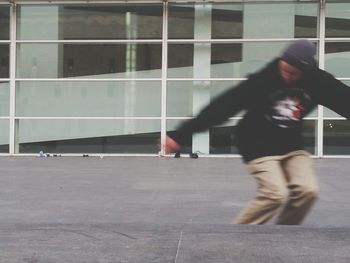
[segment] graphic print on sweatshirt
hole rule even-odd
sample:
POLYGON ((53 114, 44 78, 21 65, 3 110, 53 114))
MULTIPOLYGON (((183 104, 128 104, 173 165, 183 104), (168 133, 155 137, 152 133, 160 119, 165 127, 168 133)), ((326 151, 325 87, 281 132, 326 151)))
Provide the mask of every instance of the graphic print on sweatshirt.
POLYGON ((267 119, 277 126, 281 128, 290 128, 295 126, 299 124, 305 115, 309 113, 312 107, 310 98, 304 91, 300 89, 295 89, 289 88, 284 90, 280 90, 272 94, 269 101, 270 101, 266 115, 267 119))

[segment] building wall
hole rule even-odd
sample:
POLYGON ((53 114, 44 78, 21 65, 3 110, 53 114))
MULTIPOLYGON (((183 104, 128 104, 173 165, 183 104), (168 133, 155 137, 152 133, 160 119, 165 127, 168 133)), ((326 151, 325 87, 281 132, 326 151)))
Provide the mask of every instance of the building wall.
MULTIPOLYGON (((5 3, 0 5, 0 151, 6 154, 35 154, 41 150, 52 153, 157 154, 156 140, 166 131, 170 133, 183 121, 194 116, 216 96, 245 79, 247 75, 259 69, 279 54, 286 45, 295 39, 307 38, 313 41, 317 48, 320 67, 324 68, 346 83, 350 85, 350 3, 328 1, 322 10, 319 1, 285 2, 261 1, 254 3, 225 2, 221 3, 150 3, 114 4, 57 4, 53 2, 40 4, 18 4, 11 7, 5 3)), ((307 117, 304 127, 304 135, 307 149, 317 155, 350 155, 349 123, 330 110, 321 107, 307 117)), ((200 152, 206 154, 237 154, 233 132, 241 113, 226 122, 203 133, 194 135, 191 144, 184 146, 184 152, 200 152)))

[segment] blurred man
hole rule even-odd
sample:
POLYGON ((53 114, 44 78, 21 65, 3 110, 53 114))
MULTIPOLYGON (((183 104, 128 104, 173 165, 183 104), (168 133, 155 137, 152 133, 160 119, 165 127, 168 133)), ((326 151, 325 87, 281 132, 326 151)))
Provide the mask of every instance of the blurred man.
POLYGON ((233 223, 240 224, 262 224, 274 217, 283 205, 283 209, 278 215, 276 223, 290 225, 301 224, 307 214, 317 198, 318 187, 310 154, 304 150, 302 134, 302 119, 319 104, 329 108, 346 118, 350 118, 350 89, 331 75, 317 67, 314 45, 307 40, 301 39, 292 43, 275 59, 264 68, 217 98, 199 113, 197 117, 182 124, 171 137, 167 136, 164 147, 165 154, 178 151, 183 143, 190 141, 193 133, 203 131, 214 125, 221 123, 242 110, 247 111, 237 126, 236 137, 237 146, 250 172, 256 180, 257 184, 256 196, 238 216, 233 223))

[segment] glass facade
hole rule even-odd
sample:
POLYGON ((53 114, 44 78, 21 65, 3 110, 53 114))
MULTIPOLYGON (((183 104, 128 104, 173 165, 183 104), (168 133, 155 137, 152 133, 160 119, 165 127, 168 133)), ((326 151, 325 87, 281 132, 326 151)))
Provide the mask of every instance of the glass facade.
POLYGON ((299 38, 310 38, 317 37, 318 12, 317 5, 308 3, 295 3, 295 1, 287 1, 284 3, 278 3, 271 1, 259 1, 265 3, 248 3, 231 1, 236 3, 228 3, 194 4, 170 3, 169 8, 169 16, 168 39, 196 39, 198 35, 198 26, 200 26, 201 20, 206 19, 208 24, 206 31, 211 34, 211 39, 238 39, 251 38, 255 39, 264 38, 288 38, 292 37, 299 38), (273 24, 273 30, 270 29, 273 24))
POLYGON ((18 120, 18 142, 19 140, 18 151, 21 153, 37 153, 43 149, 47 152, 52 153, 116 153, 124 154, 139 153, 153 153, 157 151, 155 142, 160 135, 160 120, 140 120, 134 119, 112 120, 73 119, 75 120, 35 119, 18 120))
POLYGON ((0 25, 1 23, 0 32, 0 40, 9 40, 10 38, 10 7, 8 6, 1 6, 0 4, 0 25))
POLYGON ((18 9, 17 23, 18 27, 17 32, 17 39, 24 40, 36 40, 40 39, 51 40, 68 40, 129 39, 162 39, 163 7, 161 4, 129 4, 125 2, 121 4, 111 4, 101 5, 81 4, 57 5, 53 4, 49 5, 21 5, 18 9), (42 28, 42 30, 35 30, 36 26, 42 28))
MULTIPOLYGON (((314 42, 317 49, 320 66, 349 85, 350 81, 350 4, 345 1, 295 0, 273 1, 221 1, 202 2, 162 1, 132 2, 118 1, 102 4, 79 1, 68 2, 44 1, 37 2, 26 1, 10 6, 9 1, 0 1, 0 153, 13 155, 20 154, 35 154, 40 151, 67 154, 115 154, 158 155, 156 140, 167 132, 171 134, 181 122, 194 116, 215 97, 245 79, 247 75, 261 68, 280 53, 282 49, 292 41, 299 38, 307 38, 314 42)), ((350 130, 346 120, 330 110, 321 107, 307 116, 303 132, 307 149, 316 156, 331 155, 350 155, 349 134, 350 130)), ((191 143, 183 148, 184 152, 198 152, 211 155, 234 155, 238 153, 234 135, 236 125, 243 112, 220 125, 193 136, 191 143)))
POLYGON ((23 43, 17 44, 17 78, 68 78, 75 77, 98 78, 161 78, 161 60, 162 48, 160 44, 91 44, 87 43, 81 44, 55 44, 51 43, 47 44, 23 43))

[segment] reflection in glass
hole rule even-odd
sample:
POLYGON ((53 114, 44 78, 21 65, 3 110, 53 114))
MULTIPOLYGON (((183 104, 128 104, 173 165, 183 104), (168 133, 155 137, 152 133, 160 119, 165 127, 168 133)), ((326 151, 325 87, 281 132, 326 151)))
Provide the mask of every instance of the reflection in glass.
POLYGON ((0 80, 0 116, 3 117, 9 116, 10 98, 10 86, 9 82, 1 82, 0 80))
POLYGON ((79 77, 83 76, 91 78, 153 78, 161 76, 161 57, 162 51, 161 44, 19 44, 17 54, 17 76, 21 78, 58 78, 79 77))
POLYGON ((194 4, 180 4, 182 5, 174 4, 169 4, 168 11, 168 39, 192 39, 194 36, 194 4))
POLYGON ((328 71, 337 77, 350 77, 350 73, 348 69, 350 68, 350 42, 326 42, 325 49, 325 70, 328 71))
POLYGON ((244 16, 243 11, 244 6, 241 2, 236 4, 212 4, 212 10, 211 17, 212 25, 211 30, 213 39, 231 39, 242 38, 243 34, 243 20, 244 16))
POLYGON ((239 81, 168 81, 167 88, 167 117, 183 117, 192 116, 198 112, 204 107, 210 103, 210 101, 227 90, 239 83, 239 81))
POLYGON ((70 82, 66 81, 62 82, 29 81, 25 82, 17 82, 16 97, 16 116, 25 117, 45 116, 62 117, 159 117, 161 106, 161 81, 155 81, 96 82, 78 81, 70 82))
POLYGON ((4 119, 0 119, 0 153, 9 153, 9 120, 4 119))
POLYGON ((250 42, 248 43, 216 44, 169 44, 168 49, 168 77, 177 78, 191 78, 195 77, 195 72, 206 70, 205 67, 210 67, 210 77, 214 78, 235 77, 239 78, 246 77, 247 75, 260 69, 273 59, 277 57, 286 46, 288 42, 250 42), (211 65, 205 65, 197 61, 203 61, 203 59, 207 59, 211 65), (195 52, 201 50, 205 46, 210 47, 207 52, 195 52), (198 65, 198 67, 194 67, 194 65, 198 65))
POLYGON ((155 142, 160 135, 160 120, 132 120, 127 120, 19 120, 18 133, 19 153, 37 153, 41 150, 48 153, 150 153, 154 154, 158 152, 157 147, 155 142))
POLYGON ((27 39, 36 40, 40 39, 61 40, 84 39, 161 39, 162 35, 162 4, 134 4, 122 3, 124 4, 102 5, 20 5, 18 9, 18 38, 23 40, 27 39))
POLYGON ((211 75, 216 78, 222 78, 235 76, 239 76, 241 73, 236 72, 240 67, 241 63, 243 60, 243 48, 244 44, 240 43, 235 43, 231 44, 212 44, 211 49, 211 75))
POLYGON ((206 28, 206 30, 211 30, 212 38, 220 39, 221 38, 242 38, 242 4, 223 5, 217 4, 202 4, 198 5, 192 4, 169 4, 169 20, 168 37, 171 39, 193 39, 194 37, 196 24, 200 24, 202 19, 210 19, 211 28, 206 28), (196 14, 201 8, 205 10, 202 17, 196 16, 196 14))
POLYGON ((9 78, 9 45, 5 44, 0 44, 0 78, 9 78))
MULTIPOLYGON (((169 44, 168 47, 168 77, 175 77, 192 78, 193 76, 193 49, 194 45, 192 44, 169 44)), ((211 54, 205 54, 209 56, 211 54)))
POLYGON ((350 3, 327 3, 326 6, 325 10, 326 14, 326 26, 325 33, 326 37, 350 37, 350 18, 349 13, 350 7, 350 3))
POLYGON ((294 26, 294 37, 297 38, 314 38, 318 36, 317 32, 318 22, 318 8, 317 4, 297 4, 296 6, 296 10, 294 26))
POLYGON ((178 3, 169 5, 169 20, 168 35, 170 39, 199 39, 203 37, 203 32, 207 30, 212 39, 259 38, 309 38, 317 36, 318 13, 317 3, 274 3, 264 2, 262 3, 212 3, 188 4, 178 3), (202 26, 204 23, 212 25, 208 27, 202 26))
POLYGON ((324 136, 323 140, 324 144, 324 155, 350 155, 350 123, 346 120, 324 120, 324 136))
POLYGON ((0 40, 9 40, 10 36, 9 32, 10 30, 10 8, 7 6, 0 6, 0 40))
POLYGON ((236 126, 238 122, 237 120, 230 120, 225 123, 221 125, 210 128, 210 154, 239 154, 239 152, 236 146, 235 136, 235 132, 236 126))

